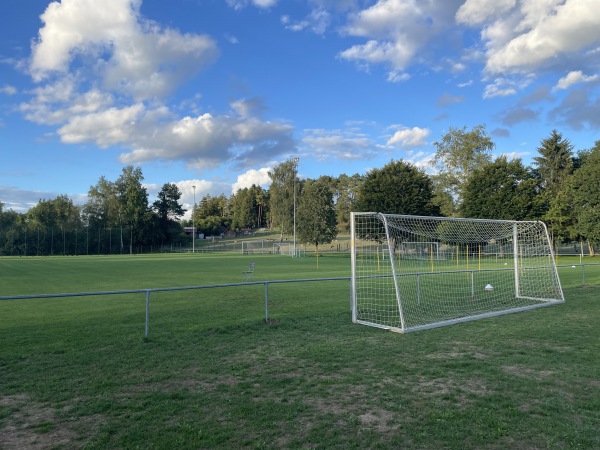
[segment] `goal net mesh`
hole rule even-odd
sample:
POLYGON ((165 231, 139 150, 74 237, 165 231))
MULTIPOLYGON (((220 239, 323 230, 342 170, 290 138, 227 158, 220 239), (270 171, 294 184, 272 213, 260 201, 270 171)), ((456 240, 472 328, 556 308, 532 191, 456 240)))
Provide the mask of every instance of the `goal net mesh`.
POLYGON ((558 276, 554 257, 545 225, 541 222, 529 222, 388 215, 376 213, 352 213, 352 255, 353 321, 383 328, 406 332, 535 308, 565 302, 558 276))

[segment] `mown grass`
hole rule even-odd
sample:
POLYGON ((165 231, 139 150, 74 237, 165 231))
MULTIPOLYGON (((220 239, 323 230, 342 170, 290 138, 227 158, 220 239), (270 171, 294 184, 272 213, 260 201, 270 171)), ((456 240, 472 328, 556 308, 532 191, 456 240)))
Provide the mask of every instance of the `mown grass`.
MULTIPOLYGON (((350 323, 348 283, 336 281, 269 285, 271 322, 264 322, 264 287, 256 286, 152 294, 151 340, 143 341, 144 295, 1 301, 0 306, 0 448, 457 448, 598 448, 600 444, 600 302, 600 269, 587 266, 587 286, 581 287, 581 269, 569 267, 559 269, 567 301, 564 305, 403 335, 350 323)), ((315 258, 255 257, 182 256, 67 258, 0 258, 1 295, 126 289, 238 282, 251 259, 257 263, 256 280, 349 276, 348 258, 320 258, 318 271, 315 258)))

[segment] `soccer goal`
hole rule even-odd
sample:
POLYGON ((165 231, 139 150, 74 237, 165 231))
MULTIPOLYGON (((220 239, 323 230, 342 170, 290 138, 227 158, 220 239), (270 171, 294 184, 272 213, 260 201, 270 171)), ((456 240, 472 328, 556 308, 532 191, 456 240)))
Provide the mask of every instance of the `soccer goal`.
POLYGON ((425 329, 562 303, 564 298, 547 229, 543 222, 445 218, 353 212, 351 216, 352 322, 403 332, 425 329))
POLYGON ((263 240, 247 240, 242 242, 241 252, 243 255, 248 254, 266 254, 270 253, 271 245, 270 247, 270 242, 266 242, 263 240))

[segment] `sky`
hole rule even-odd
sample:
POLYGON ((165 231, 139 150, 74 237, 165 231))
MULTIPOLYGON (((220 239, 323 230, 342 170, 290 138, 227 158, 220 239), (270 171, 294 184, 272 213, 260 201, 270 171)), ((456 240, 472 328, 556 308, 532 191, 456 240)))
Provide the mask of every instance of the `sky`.
POLYGON ((494 156, 518 157, 530 165, 541 141, 555 129, 572 143, 575 152, 592 147, 600 134, 600 0, 168 0, 3 0, 0 18, 0 198, 5 210, 24 212, 41 200, 67 194, 77 204, 84 204, 88 190, 103 177, 114 182, 127 164, 141 167, 151 202, 164 183, 177 183, 186 208, 206 195, 229 195, 253 184, 269 187, 268 171, 283 161, 297 157, 300 178, 362 174, 400 158, 434 174, 431 163, 436 143, 450 130, 483 125, 495 144, 494 156))

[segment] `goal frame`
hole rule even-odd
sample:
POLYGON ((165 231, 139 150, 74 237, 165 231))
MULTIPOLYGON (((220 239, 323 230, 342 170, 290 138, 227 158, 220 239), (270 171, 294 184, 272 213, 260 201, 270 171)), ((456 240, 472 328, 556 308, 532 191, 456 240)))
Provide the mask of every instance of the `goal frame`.
POLYGON ((270 252, 271 247, 269 242, 265 242, 265 240, 242 240, 241 243, 241 254, 244 255, 261 254, 259 255, 271 253, 270 252))
MULTIPOLYGON (((402 333, 433 328, 533 309, 540 307, 564 303, 564 296, 557 269, 555 256, 546 225, 540 221, 515 221, 484 219, 452 218, 423 216, 396 215, 368 212, 351 212, 351 290, 352 322, 367 325, 402 333), (379 250, 377 250, 377 268, 381 264, 389 264, 389 275, 357 275, 358 241, 362 239, 357 233, 356 219, 367 216, 379 219, 385 232, 385 241, 376 243, 378 249, 381 244, 387 255, 395 255, 394 247, 391 242, 387 217, 402 218, 418 221, 446 221, 461 225, 475 222, 480 225, 484 222, 512 226, 513 234, 512 239, 512 269, 494 269, 495 271, 510 270, 514 279, 514 295, 515 299, 532 300, 531 304, 457 317, 415 325, 408 324, 405 317, 403 293, 399 283, 399 278, 413 276, 419 280, 433 274, 417 271, 406 273, 398 270, 399 263, 396 257, 383 258, 379 263, 379 250), (360 299, 357 293, 360 285, 366 278, 384 278, 392 278, 393 283, 394 298, 387 300, 387 306, 394 303, 398 316, 397 325, 384 324, 362 318, 359 312, 360 299), (543 236, 543 251, 548 262, 547 266, 524 267, 522 259, 523 248, 519 241, 519 223, 540 228, 540 236, 543 236), (520 279, 524 269, 541 270, 549 278, 553 295, 549 298, 522 293, 520 279)), ((470 274, 472 286, 475 272, 482 272, 481 269, 440 271, 434 275, 451 275, 463 272, 470 274)), ((439 243, 436 252, 438 258, 443 243, 439 243)), ((486 284, 485 291, 493 291, 493 286, 486 284)), ((370 250, 370 258, 374 257, 370 250)), ((456 254, 458 259, 458 249, 456 254)))

